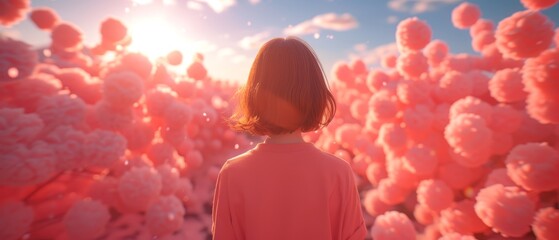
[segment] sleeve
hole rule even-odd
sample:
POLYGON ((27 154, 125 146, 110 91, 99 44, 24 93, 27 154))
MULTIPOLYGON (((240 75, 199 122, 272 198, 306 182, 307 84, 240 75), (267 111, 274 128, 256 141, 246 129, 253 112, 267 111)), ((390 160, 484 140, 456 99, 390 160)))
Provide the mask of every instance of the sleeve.
POLYGON ((367 232, 362 212, 361 203, 358 191, 356 186, 354 177, 352 172, 350 168, 347 178, 346 185, 344 190, 346 198, 343 202, 345 206, 345 213, 341 214, 344 216, 343 222, 342 233, 342 239, 347 240, 361 240, 365 239, 367 232))
POLYGON ((212 214, 212 234, 214 240, 233 240, 237 238, 235 238, 234 229, 232 223, 232 218, 229 199, 229 194, 227 174, 226 168, 224 166, 218 176, 215 190, 213 199, 212 214))

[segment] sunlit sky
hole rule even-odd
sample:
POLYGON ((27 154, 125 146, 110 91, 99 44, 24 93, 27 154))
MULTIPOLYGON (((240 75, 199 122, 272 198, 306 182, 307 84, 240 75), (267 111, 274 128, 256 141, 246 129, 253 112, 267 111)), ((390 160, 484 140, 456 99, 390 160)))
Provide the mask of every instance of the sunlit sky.
MULTIPOLYGON (((49 7, 55 10, 63 21, 71 22, 79 27, 84 34, 84 41, 87 46, 93 46, 100 41, 99 24, 108 17, 117 18, 126 24, 133 39, 132 50, 143 52, 152 57, 165 54, 173 50, 181 50, 185 55, 186 62, 196 51, 205 54, 205 65, 212 78, 244 81, 260 44, 271 38, 289 35, 298 35, 312 45, 321 60, 328 75, 334 63, 341 60, 349 61, 357 56, 363 58, 370 67, 378 66, 378 56, 386 52, 396 51, 394 34, 398 22, 409 17, 416 16, 430 24, 433 30, 433 38, 447 41, 453 53, 473 53, 470 43, 471 39, 467 30, 455 29, 450 21, 451 10, 463 1, 457 0, 276 0, 32 0, 32 7, 49 7)), ((482 9, 482 17, 493 20, 496 26, 500 20, 524 8, 518 0, 472 0, 482 9)), ((27 19, 9 28, 0 27, 2 33, 21 39, 36 47, 47 46, 50 41, 49 33, 39 30, 27 19)), ((542 11, 557 24, 559 20, 559 6, 542 11)))

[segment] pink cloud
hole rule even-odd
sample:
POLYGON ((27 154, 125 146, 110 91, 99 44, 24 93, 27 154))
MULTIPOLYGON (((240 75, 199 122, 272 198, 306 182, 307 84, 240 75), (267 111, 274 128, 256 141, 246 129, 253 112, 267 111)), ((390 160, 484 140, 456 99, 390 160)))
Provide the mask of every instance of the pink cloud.
POLYGON ((236 0, 197 0, 193 1, 188 1, 187 6, 191 9, 197 10, 201 10, 204 4, 208 6, 217 13, 220 13, 226 10, 236 4, 236 0))
POLYGON ((390 0, 387 4, 390 9, 400 12, 406 12, 416 14, 434 10, 440 6, 443 5, 451 4, 459 2, 461 0, 390 0))
POLYGON ((334 13, 326 13, 324 14, 318 15, 309 20, 304 21, 294 26, 290 26, 284 30, 284 34, 289 35, 304 35, 318 33, 322 29, 332 30, 339 31, 346 31, 357 27, 358 23, 352 15, 348 13, 338 15, 334 13))
POLYGON ((252 49, 259 48, 270 35, 270 33, 266 31, 267 32, 261 32, 251 36, 247 36, 242 38, 239 42, 239 46, 244 49, 249 50, 247 49, 252 49))

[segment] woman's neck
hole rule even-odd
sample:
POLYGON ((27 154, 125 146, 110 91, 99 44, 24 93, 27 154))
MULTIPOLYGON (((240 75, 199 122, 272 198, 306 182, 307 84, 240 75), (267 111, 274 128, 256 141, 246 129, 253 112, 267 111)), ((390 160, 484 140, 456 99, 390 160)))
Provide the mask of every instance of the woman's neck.
POLYGON ((276 144, 284 144, 299 143, 303 143, 304 141, 302 135, 300 131, 296 131, 292 133, 274 135, 270 135, 266 138, 265 143, 276 144))

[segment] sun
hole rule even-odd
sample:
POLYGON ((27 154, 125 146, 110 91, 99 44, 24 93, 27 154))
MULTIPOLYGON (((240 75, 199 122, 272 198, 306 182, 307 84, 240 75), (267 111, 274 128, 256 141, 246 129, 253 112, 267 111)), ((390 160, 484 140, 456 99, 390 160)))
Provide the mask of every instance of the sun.
POLYGON ((150 17, 148 18, 138 19, 131 24, 129 31, 132 41, 129 50, 139 52, 145 55, 153 61, 156 61, 161 58, 166 56, 170 51, 179 50, 185 56, 190 56, 194 54, 194 49, 192 49, 192 43, 187 39, 185 30, 177 27, 176 25, 162 17, 150 17))

